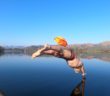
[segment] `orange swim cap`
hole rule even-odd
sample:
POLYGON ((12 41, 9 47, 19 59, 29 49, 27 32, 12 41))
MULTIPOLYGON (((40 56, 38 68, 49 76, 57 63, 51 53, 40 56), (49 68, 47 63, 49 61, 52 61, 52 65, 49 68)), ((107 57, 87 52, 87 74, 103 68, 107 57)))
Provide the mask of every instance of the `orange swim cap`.
POLYGON ((68 45, 66 40, 62 37, 60 36, 58 36, 54 38, 55 42, 56 42, 60 45, 66 47, 68 45))

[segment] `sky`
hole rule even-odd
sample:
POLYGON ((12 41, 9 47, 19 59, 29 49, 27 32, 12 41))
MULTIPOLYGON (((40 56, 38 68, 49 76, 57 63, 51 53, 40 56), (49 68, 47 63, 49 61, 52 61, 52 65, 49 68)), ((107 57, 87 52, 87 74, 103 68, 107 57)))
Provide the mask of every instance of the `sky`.
POLYGON ((67 40, 69 44, 84 43, 99 43, 105 41, 110 41, 110 0, 0 0, 0 45, 9 45, 20 46, 37 45, 41 45, 46 43, 51 44, 56 44, 53 39, 57 36, 61 36, 63 37, 67 40))

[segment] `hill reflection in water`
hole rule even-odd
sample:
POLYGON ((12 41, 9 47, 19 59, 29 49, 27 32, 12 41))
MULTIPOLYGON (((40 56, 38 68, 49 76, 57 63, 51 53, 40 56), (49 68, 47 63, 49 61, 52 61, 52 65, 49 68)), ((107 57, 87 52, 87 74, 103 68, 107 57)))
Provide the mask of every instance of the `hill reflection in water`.
MULTIPOLYGON (((109 90, 110 88, 109 84, 110 78, 110 62, 106 62, 104 61, 92 59, 93 58, 99 59, 103 57, 103 58, 109 58, 109 54, 102 54, 92 55, 84 54, 80 54, 82 58, 87 58, 91 60, 83 59, 86 71, 86 80, 82 80, 81 75, 74 72, 72 68, 69 67, 65 61, 65 60, 52 57, 39 57, 33 60, 31 58, 29 55, 19 54, 5 54, 0 56, 0 77, 1 75, 0 82, 0 96, 109 96, 110 92, 109 90)), ((106 60, 108 61, 108 59, 103 59, 106 60)))
POLYGON ((97 54, 98 53, 94 54, 80 54, 80 57, 84 59, 95 59, 93 58, 98 59, 99 59, 103 61, 107 61, 110 62, 110 53, 108 54, 109 53, 105 54, 106 53, 102 54, 103 53, 97 54))
MULTIPOLYGON (((87 53, 81 53, 83 54, 78 54, 79 57, 83 59, 98 59, 104 61, 110 62, 110 53, 92 53, 94 54, 90 53, 89 54, 87 53)), ((17 55, 15 54, 20 55, 25 55, 30 56, 32 55, 21 53, 5 53, 3 54, 4 53, 0 54, 0 56, 7 55, 11 55, 9 54, 13 55, 17 55)), ((50 57, 49 54, 48 57, 50 57)), ((44 56, 45 58, 45 55, 43 55, 44 56)), ((48 56, 46 56, 46 57, 47 57, 48 56)))

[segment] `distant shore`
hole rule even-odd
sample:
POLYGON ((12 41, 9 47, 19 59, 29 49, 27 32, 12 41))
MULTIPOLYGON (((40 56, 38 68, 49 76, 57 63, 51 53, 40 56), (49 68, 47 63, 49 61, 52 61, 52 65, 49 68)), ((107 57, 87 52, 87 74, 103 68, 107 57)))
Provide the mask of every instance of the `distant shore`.
MULTIPOLYGON (((89 44, 91 43, 83 44, 72 44, 68 46, 70 47, 77 53, 84 53, 88 54, 97 53, 110 53, 110 41, 105 41, 107 42, 103 42, 98 44, 89 44)), ((42 45, 36 45, 38 46, 35 45, 33 46, 29 46, 25 47, 21 46, 23 47, 16 47, 18 46, 12 47, 5 47, 1 46, 0 49, 0 54, 1 52, 10 53, 12 52, 17 53, 32 54, 34 52, 38 49, 44 46, 42 45)), ((57 46, 56 44, 55 46, 57 46)))

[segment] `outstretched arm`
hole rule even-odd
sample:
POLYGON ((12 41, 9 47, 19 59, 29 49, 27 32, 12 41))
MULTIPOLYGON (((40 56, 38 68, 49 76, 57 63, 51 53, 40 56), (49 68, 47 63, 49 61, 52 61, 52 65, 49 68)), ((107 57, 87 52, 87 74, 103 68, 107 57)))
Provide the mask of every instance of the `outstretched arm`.
POLYGON ((32 54, 32 58, 34 58, 44 54, 50 55, 54 55, 56 53, 60 52, 60 49, 57 47, 50 46, 47 44, 45 44, 43 48, 39 49, 35 52, 32 54))
POLYGON ((38 57, 38 56, 42 55, 43 51, 45 51, 47 46, 45 44, 44 47, 40 49, 39 49, 35 52, 32 54, 32 58, 38 57))
POLYGON ((38 50, 34 53, 32 54, 32 58, 34 58, 41 55, 45 54, 49 55, 53 55, 53 56, 66 59, 67 57, 67 59, 70 58, 71 58, 71 50, 67 48, 64 48, 60 46, 51 46, 47 44, 45 44, 44 47, 38 50), (64 49, 65 51, 66 52, 63 51, 64 49))

